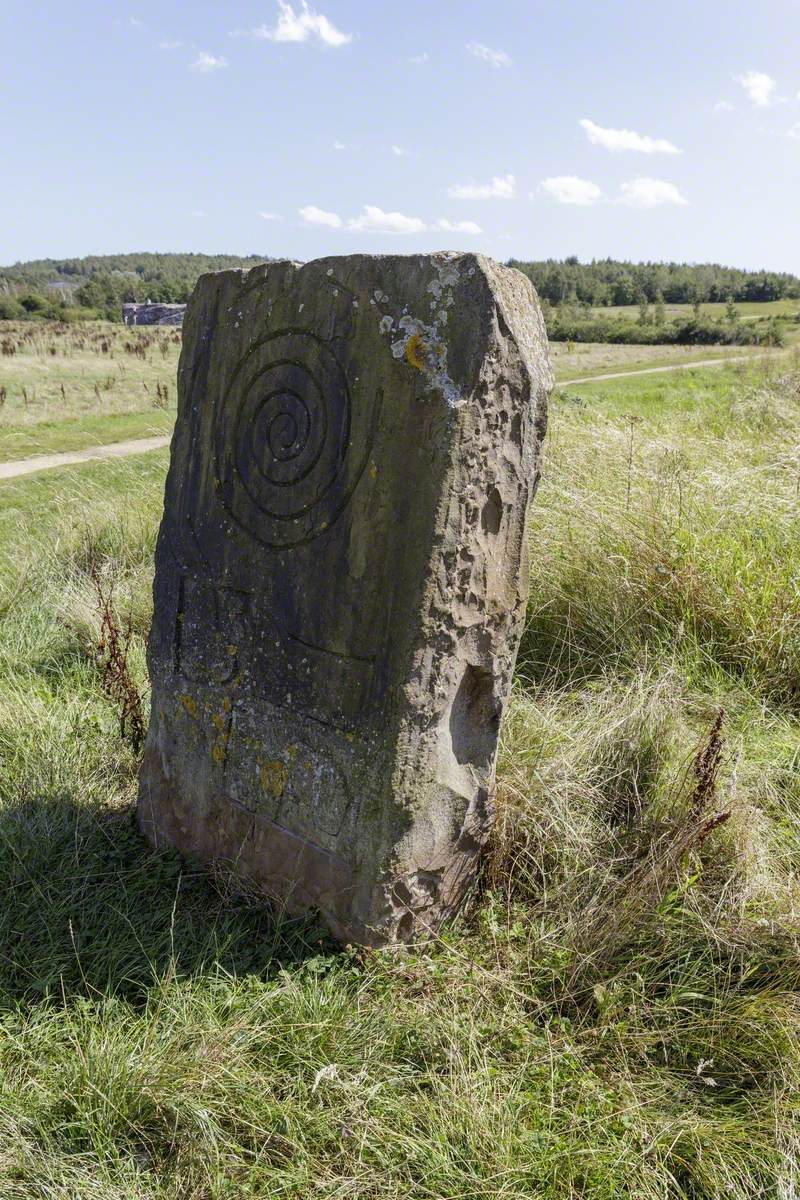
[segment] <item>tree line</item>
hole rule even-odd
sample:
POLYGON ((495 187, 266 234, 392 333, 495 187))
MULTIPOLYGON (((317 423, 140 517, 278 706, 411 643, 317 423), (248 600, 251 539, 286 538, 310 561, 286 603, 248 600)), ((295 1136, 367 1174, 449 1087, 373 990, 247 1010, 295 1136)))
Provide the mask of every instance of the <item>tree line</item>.
POLYGON ((199 276, 207 272, 233 268, 250 268, 271 259, 257 255, 244 256, 165 253, 137 253, 65 259, 44 259, 18 263, 0 270, 0 319, 36 316, 69 318, 84 315, 100 316, 120 321, 122 303, 150 300, 161 303, 182 303, 187 300, 199 276))
POLYGON ((526 274, 532 281, 541 299, 553 305, 582 304, 597 307, 634 305, 644 303, 690 304, 733 301, 740 302, 763 302, 788 298, 800 298, 800 278, 792 274, 767 271, 749 271, 713 264, 695 264, 668 262, 635 263, 607 258, 582 264, 575 256, 561 260, 524 261, 513 259, 508 263, 526 274))

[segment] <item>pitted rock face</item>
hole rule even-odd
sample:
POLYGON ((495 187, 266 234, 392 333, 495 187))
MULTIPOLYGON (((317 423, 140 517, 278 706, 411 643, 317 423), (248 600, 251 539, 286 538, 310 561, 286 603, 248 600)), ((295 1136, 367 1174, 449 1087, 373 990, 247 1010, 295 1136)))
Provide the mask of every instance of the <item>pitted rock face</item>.
POLYGON ((156 559, 155 614, 149 649, 153 704, 140 788, 139 819, 150 839, 227 865, 247 876, 288 911, 318 910, 341 939, 375 945, 410 938, 435 926, 459 905, 491 826, 497 736, 512 674, 527 597, 526 513, 536 485, 551 375, 543 324, 533 288, 523 275, 475 255, 354 256, 207 275, 200 279, 187 309, 179 374, 179 409, 156 559))

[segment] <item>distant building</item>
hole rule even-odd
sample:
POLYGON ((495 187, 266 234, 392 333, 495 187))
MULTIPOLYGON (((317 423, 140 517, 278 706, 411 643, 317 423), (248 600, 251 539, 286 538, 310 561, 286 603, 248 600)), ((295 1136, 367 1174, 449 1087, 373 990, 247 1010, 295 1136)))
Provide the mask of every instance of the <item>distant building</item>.
POLYGON ((126 303, 121 307, 124 325, 161 325, 178 326, 182 325, 186 304, 152 303, 148 301, 143 303, 126 303))

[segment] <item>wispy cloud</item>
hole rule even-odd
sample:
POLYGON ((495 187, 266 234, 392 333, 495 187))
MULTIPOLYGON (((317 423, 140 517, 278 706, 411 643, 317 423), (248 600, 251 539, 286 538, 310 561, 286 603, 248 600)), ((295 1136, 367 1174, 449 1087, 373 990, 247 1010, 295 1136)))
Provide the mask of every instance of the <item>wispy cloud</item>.
POLYGON ((788 137, 791 139, 800 141, 800 122, 797 122, 791 127, 786 131, 788 137))
POLYGON ((752 103, 758 107, 767 107, 771 105, 774 99, 774 95, 777 85, 776 81, 768 74, 754 70, 750 70, 734 77, 736 82, 742 86, 752 103))
POLYGON ((504 176, 493 177, 489 183, 482 185, 476 184, 454 185, 448 189, 449 198, 470 200, 495 198, 512 199, 515 195, 515 178, 511 173, 504 176))
POLYGON ((128 17, 128 22, 131 27, 136 28, 143 28, 143 24, 141 20, 136 17, 132 15, 128 17))
POLYGON ((621 188, 622 192, 621 203, 635 208, 648 209, 664 205, 685 206, 689 203, 676 186, 669 182, 647 177, 641 177, 623 183, 621 188))
POLYGON ((429 55, 426 51, 418 55, 413 56, 408 60, 411 64, 415 65, 419 65, 423 64, 429 60, 429 55))
POLYGON ((601 198, 602 194, 600 187, 591 181, 575 176, 559 176, 546 178, 539 186, 561 204, 586 207, 594 204, 601 198))
POLYGON ((360 214, 345 220, 338 214, 321 209, 313 205, 308 205, 298 210, 302 219, 308 224, 325 226, 331 229, 361 233, 403 235, 430 233, 439 231, 474 236, 483 232, 477 222, 466 220, 452 221, 446 218, 430 223, 420 217, 408 215, 398 211, 386 211, 375 205, 364 205, 360 214))
POLYGON ((302 0, 301 7, 297 10, 286 0, 278 0, 279 12, 276 24, 271 28, 264 24, 253 31, 255 37, 275 42, 290 43, 302 43, 312 39, 329 47, 338 48, 351 42, 354 35, 338 30, 327 17, 311 9, 306 0, 302 0))
POLYGON ((405 151, 400 145, 393 144, 391 147, 391 151, 394 156, 400 157, 405 155, 405 151))
POLYGON ((301 217, 307 224, 320 225, 335 229, 341 228, 343 223, 341 217, 336 213, 324 210, 314 205, 306 205, 298 210, 301 217))
POLYGON ((396 211, 385 212, 377 206, 365 205, 362 212, 359 216, 348 221, 348 228, 354 231, 363 232, 392 233, 408 234, 424 232, 427 227, 425 222, 419 218, 409 216, 396 211))
POLYGON ((262 219, 266 221, 277 221, 282 219, 280 215, 272 212, 266 211, 259 211, 257 215, 262 219))
POLYGON ((347 149, 347 144, 336 138, 333 143, 333 149, 337 151, 343 151, 347 149))
POLYGON ((496 68, 507 67, 512 64, 512 60, 508 54, 503 51, 494 49, 480 43, 470 43, 465 46, 469 53, 496 68))
POLYGON ((719 100, 714 104, 713 109, 716 112, 727 112, 734 111, 735 107, 730 101, 724 100, 719 100))
POLYGON ((190 64, 190 69, 203 73, 212 72, 225 67, 228 65, 227 60, 223 57, 210 54, 204 51, 200 51, 195 61, 190 64))
POLYGON ((649 154, 660 153, 674 155, 681 153, 680 149, 668 140, 640 134, 632 130, 601 127, 589 119, 583 118, 579 122, 590 142, 613 152, 634 151, 649 154))
POLYGON ((457 233, 472 235, 479 235, 482 231, 481 227, 474 221, 464 220, 454 222, 444 218, 440 218, 437 223, 437 228, 443 231, 457 233))

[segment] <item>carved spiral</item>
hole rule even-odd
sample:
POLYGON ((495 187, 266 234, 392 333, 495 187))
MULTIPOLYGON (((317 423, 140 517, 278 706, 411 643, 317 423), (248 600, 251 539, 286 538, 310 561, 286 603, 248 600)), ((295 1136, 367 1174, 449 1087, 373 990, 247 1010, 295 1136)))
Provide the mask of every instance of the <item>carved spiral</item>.
POLYGON ((286 549, 307 542, 329 528, 352 494, 364 463, 352 463, 351 440, 352 403, 346 375, 329 345, 308 331, 283 330, 257 341, 236 369, 227 389, 218 418, 216 454, 222 501, 229 514, 264 546, 286 549))

